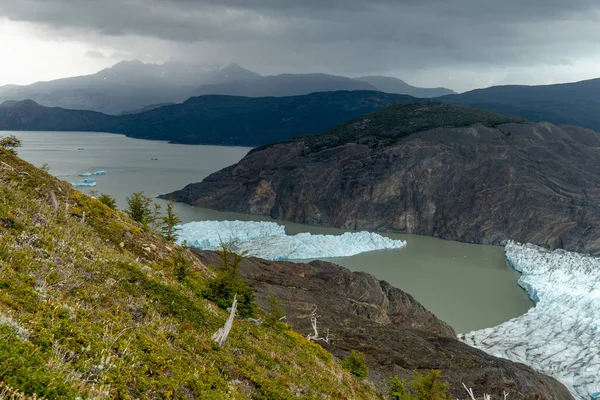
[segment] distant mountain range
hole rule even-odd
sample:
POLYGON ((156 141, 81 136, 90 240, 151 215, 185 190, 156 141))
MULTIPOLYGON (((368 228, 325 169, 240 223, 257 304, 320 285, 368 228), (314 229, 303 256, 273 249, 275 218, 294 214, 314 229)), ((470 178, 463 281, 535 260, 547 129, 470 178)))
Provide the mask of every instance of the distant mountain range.
POLYGON ((366 76, 355 78, 358 81, 366 82, 384 92, 391 93, 400 93, 420 98, 433 98, 446 95, 457 94, 454 91, 446 88, 423 88, 412 86, 400 79, 392 77, 380 76, 366 76))
POLYGON ((201 66, 170 62, 163 64, 146 64, 139 61, 124 61, 95 74, 35 83, 27 86, 7 85, 0 88, 0 102, 8 100, 22 100, 31 99, 45 106, 98 111, 110 114, 115 114, 143 108, 155 104, 181 102, 190 97, 195 88, 202 84, 211 83, 215 84, 233 81, 242 81, 260 78, 260 75, 234 64, 226 66, 201 66))
POLYGON ((317 133, 343 122, 395 104, 422 101, 409 96, 371 91, 335 91, 288 97, 265 97, 259 98, 211 95, 191 98, 181 104, 166 105, 140 113, 115 116, 97 112, 44 107, 31 100, 17 102, 9 101, 0 105, 0 130, 75 131, 99 131, 125 134, 130 137, 159 140, 166 140, 177 143, 257 146, 306 134, 317 133))
POLYGON ((242 81, 237 81, 220 84, 206 85, 202 86, 195 91, 193 95, 198 96, 208 94, 217 94, 254 97, 279 96, 289 96, 302 95, 317 92, 322 92, 342 90, 360 90, 383 91, 378 88, 366 82, 359 81, 346 77, 316 73, 311 74, 285 74, 268 76, 257 79, 242 81))
POLYGON ((515 85, 499 86, 475 90, 461 94, 445 96, 436 99, 443 102, 480 108, 537 121, 543 121, 580 126, 595 130, 600 132, 600 79, 593 79, 578 82, 548 85, 532 86, 515 85))
POLYGON ((38 82, 27 86, 9 85, 0 87, 0 103, 9 100, 24 100, 31 99, 44 106, 97 111, 110 114, 132 113, 170 103, 180 103, 191 97, 207 94, 215 94, 256 97, 277 96, 294 96, 317 92, 347 90, 368 90, 431 97, 455 93, 447 89, 429 89, 413 87, 398 79, 385 77, 368 77, 357 79, 319 73, 307 74, 287 74, 263 76, 235 64, 224 66, 210 66, 192 65, 173 61, 162 64, 148 64, 135 60, 122 62, 91 75, 60 79, 46 82, 38 82), (380 82, 382 86, 373 83, 380 82))
MULTIPOLYGON (((257 145, 310 133, 317 133, 343 122, 397 103, 426 100, 404 95, 384 93, 380 90, 409 92, 423 97, 452 91, 443 88, 429 89, 412 87, 399 79, 379 76, 354 79, 326 74, 286 74, 262 77, 235 64, 224 67, 187 67, 173 63, 159 65, 134 62, 123 62, 93 75, 35 84, 21 87, 7 86, 0 88, 0 100, 12 97, 30 97, 37 102, 16 103, 12 100, 0 107, 0 129, 90 131, 103 131, 121 133, 134 137, 165 140, 181 143, 204 143, 232 145, 257 145), (199 87, 181 86, 187 80, 209 82, 199 87), (63 108, 84 109, 102 109, 106 113, 78 112, 63 108), (65 105, 60 108, 41 107, 53 102, 65 105), (201 96, 189 98, 192 92, 201 96), (286 96, 295 92, 303 95, 286 96)), ((457 94, 448 94, 431 100, 478 108, 532 120, 585 127, 600 132, 600 78, 580 82, 540 86, 498 86, 457 94)))

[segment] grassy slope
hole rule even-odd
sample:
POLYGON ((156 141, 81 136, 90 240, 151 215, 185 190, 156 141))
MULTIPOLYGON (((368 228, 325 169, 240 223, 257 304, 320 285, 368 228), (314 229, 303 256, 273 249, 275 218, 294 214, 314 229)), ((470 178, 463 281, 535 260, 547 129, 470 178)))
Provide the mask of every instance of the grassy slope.
POLYGON ((0 381, 23 392, 53 398, 219 398, 293 398, 295 393, 311 398, 359 398, 375 397, 366 385, 358 382, 340 367, 325 350, 291 330, 280 333, 236 319, 228 344, 222 349, 216 348, 210 336, 224 323, 227 315, 198 294, 212 273, 187 254, 194 267, 183 283, 176 280, 173 262, 175 247, 155 234, 143 232, 129 218, 74 190, 67 184, 0 149, 0 381))

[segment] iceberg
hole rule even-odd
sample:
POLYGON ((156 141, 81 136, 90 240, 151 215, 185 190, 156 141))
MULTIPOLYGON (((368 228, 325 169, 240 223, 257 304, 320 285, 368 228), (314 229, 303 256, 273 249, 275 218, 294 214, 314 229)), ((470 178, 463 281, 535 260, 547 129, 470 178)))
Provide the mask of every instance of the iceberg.
POLYGON ((98 184, 95 181, 93 182, 72 182, 71 184, 75 187, 94 187, 98 184))
POLYGON ((102 170, 98 170, 98 171, 93 172, 93 175, 106 175, 106 171, 102 170))
POLYGON ((88 177, 92 176, 92 173, 88 172, 84 172, 86 173, 79 173, 78 176, 83 177, 88 177))
POLYGON ((459 336, 461 340, 490 354, 526 364, 559 380, 566 385, 576 398, 585 399, 595 398, 600 391, 600 259, 585 255, 561 250, 549 251, 533 245, 510 242, 505 246, 505 255, 510 265, 522 274, 518 284, 527 291, 535 306, 525 314, 492 328, 475 331, 459 336))
POLYGON ((207 250, 218 250, 221 241, 233 243, 234 249, 240 252, 246 252, 250 255, 270 260, 301 260, 321 258, 330 258, 350 256, 369 251, 389 249, 397 249, 406 246, 406 241, 395 240, 370 232, 348 232, 341 235, 322 235, 306 233, 302 233, 295 235, 286 235, 284 226, 271 222, 219 221, 202 221, 189 223, 178 226, 179 244, 185 242, 189 246, 207 250))
POLYGON ((96 180, 92 178, 87 178, 82 181, 85 183, 91 183, 96 182, 96 180))

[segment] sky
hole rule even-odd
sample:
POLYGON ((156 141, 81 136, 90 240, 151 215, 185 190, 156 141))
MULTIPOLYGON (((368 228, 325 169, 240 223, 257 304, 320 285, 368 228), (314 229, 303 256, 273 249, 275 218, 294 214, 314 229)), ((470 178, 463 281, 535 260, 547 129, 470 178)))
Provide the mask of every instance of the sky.
POLYGON ((147 62, 163 62, 172 59, 201 64, 236 63, 262 74, 322 72, 348 76, 377 75, 395 76, 417 86, 430 87, 444 86, 459 91, 502 84, 544 84, 600 78, 600 0, 247 0, 0 0, 0 84, 27 84, 37 81, 93 73, 123 60, 138 59, 147 62))

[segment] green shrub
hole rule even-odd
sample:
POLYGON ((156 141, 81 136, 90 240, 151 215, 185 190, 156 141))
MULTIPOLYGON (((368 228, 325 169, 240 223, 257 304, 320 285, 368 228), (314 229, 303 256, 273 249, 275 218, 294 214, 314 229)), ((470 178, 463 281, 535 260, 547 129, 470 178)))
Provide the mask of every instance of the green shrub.
POLYGON ((256 309, 254 301, 254 295, 252 290, 247 283, 240 279, 232 279, 227 275, 221 275, 209 281, 207 286, 202 293, 203 297, 211 301, 221 308, 225 310, 232 305, 234 297, 237 293, 238 304, 237 308, 239 316, 243 318, 254 317, 256 309))
POLYGON ((22 143, 20 139, 13 135, 8 135, 10 136, 2 137, 0 139, 0 147, 1 147, 16 155, 17 153, 15 149, 21 147, 22 143))
POLYGON ((135 221, 142 224, 146 229, 152 221, 152 211, 150 208, 150 204, 152 204, 152 198, 145 196, 143 191, 139 192, 133 193, 126 198, 127 204, 125 211, 127 215, 135 221))
POLYGON ((397 377, 392 377, 390 380, 390 388, 388 389, 388 393, 392 399, 397 400, 411 400, 412 396, 407 392, 407 388, 408 382, 407 384, 406 380, 401 380, 397 377))
POLYGON ((173 211, 174 201, 170 201, 167 205, 166 214, 160 218, 161 226, 161 232, 164 237, 168 240, 173 242, 177 240, 178 236, 176 227, 181 221, 177 214, 173 211))
POLYGON ((114 210, 116 210, 117 207, 116 200, 109 195, 104 193, 98 197, 98 200, 110 208, 114 210))
POLYGON ((232 279, 237 279, 238 273, 242 262, 246 257, 247 252, 238 253, 234 250, 235 242, 223 242, 221 239, 220 244, 221 249, 216 251, 221 259, 221 263, 219 266, 223 273, 227 275, 232 279))
POLYGON ((273 292, 269 292, 269 298, 268 302, 269 312, 265 318, 263 325, 267 327, 274 328, 280 328, 284 325, 281 319, 284 315, 281 306, 280 302, 274 294, 273 292))
POLYGON ((368 375, 368 366, 366 362, 364 353, 352 350, 350 356, 341 363, 342 367, 358 378, 361 379, 365 379, 368 375))
POLYGON ((422 375, 415 371, 413 380, 409 383, 396 377, 391 378, 388 393, 394 400, 450 400, 452 396, 448 392, 450 385, 442 380, 441 373, 439 370, 431 370, 428 375, 422 375), (407 386, 411 389, 412 394, 408 393, 407 386))
POLYGON ((174 268, 176 277, 177 277, 178 281, 183 282, 188 274, 191 268, 191 263, 185 256, 185 246, 176 248, 172 259, 172 263, 174 268))
POLYGON ((40 352, 34 351, 34 347, 31 343, 21 340, 7 325, 0 325, 0 381, 14 388, 25 393, 43 396, 49 399, 69 398, 73 398, 74 391, 65 381, 64 377, 60 373, 50 370, 46 367, 47 361, 40 352))

